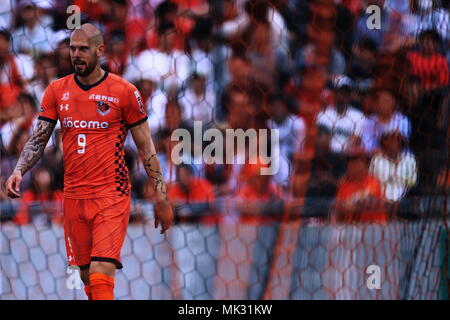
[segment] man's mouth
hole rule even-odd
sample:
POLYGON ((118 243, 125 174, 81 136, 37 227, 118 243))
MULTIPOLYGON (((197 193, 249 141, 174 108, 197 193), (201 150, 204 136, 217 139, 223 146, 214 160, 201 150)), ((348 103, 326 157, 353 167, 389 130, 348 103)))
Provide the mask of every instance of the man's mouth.
POLYGON ((77 66, 85 65, 85 62, 81 61, 74 61, 74 65, 77 66))

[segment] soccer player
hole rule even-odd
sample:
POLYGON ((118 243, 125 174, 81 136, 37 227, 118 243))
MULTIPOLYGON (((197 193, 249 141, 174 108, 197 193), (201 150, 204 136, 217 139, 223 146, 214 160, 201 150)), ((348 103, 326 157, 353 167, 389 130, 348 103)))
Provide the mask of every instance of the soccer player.
POLYGON ((137 146, 146 171, 155 190, 155 229, 161 224, 161 233, 165 232, 173 222, 173 213, 166 195, 166 189, 150 132, 141 96, 136 87, 116 75, 109 73, 101 68, 99 61, 105 50, 102 36, 98 28, 91 24, 83 24, 80 28, 73 31, 70 41, 71 58, 75 73, 52 82, 46 90, 42 101, 35 131, 24 147, 14 171, 6 183, 8 194, 11 198, 20 197, 20 185, 24 174, 32 168, 41 156, 56 124, 58 119, 61 123, 64 159, 64 228, 66 247, 69 265, 79 266, 86 293, 90 300, 113 300, 115 269, 121 269, 120 254, 128 225, 130 209, 130 186, 127 167, 125 163, 123 145, 129 128, 137 146))

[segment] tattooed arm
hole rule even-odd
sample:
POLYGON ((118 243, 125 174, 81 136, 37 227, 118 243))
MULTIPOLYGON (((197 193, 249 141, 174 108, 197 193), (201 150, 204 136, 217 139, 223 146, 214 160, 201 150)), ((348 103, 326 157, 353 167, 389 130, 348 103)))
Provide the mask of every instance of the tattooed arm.
POLYGON ((173 222, 173 214, 171 205, 167 198, 166 188, 160 164, 156 155, 156 151, 151 136, 149 127, 147 121, 131 128, 131 132, 134 140, 139 151, 140 158, 141 158, 146 172, 155 191, 155 227, 156 229, 161 221, 161 233, 163 233, 170 227, 173 222))
POLYGON ((14 198, 20 197, 20 185, 22 180, 22 176, 35 165, 42 155, 55 126, 55 124, 45 121, 39 120, 33 134, 27 142, 23 150, 12 174, 6 183, 7 192, 9 197, 14 198))

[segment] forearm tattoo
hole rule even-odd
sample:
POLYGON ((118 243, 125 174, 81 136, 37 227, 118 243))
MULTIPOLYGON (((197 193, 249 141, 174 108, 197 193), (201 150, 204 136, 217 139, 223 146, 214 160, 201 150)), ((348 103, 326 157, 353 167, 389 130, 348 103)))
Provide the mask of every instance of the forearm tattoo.
POLYGON ((54 128, 56 125, 47 121, 39 120, 37 124, 36 128, 33 134, 27 142, 24 147, 22 151, 19 159, 15 168, 15 170, 19 170, 23 176, 29 169, 31 169, 40 158, 43 153, 48 141, 50 138, 54 128))
POLYGON ((156 192, 160 192, 164 195, 166 195, 166 189, 161 170, 159 162, 156 156, 156 154, 152 154, 148 159, 144 160, 143 164, 146 171, 147 175, 155 181, 155 190, 156 192))

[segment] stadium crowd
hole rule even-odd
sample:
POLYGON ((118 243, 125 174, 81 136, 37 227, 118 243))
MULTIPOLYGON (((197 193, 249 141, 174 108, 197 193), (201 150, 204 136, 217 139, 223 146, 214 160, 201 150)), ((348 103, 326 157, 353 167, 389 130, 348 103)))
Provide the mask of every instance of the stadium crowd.
MULTIPOLYGON (((61 144, 61 129, 59 124, 39 164, 25 177, 20 200, 7 199, 3 183, 11 173, 36 121, 41 98, 49 82, 72 73, 69 46, 70 30, 66 29, 67 7, 73 4, 81 8, 81 21, 94 23, 100 27, 105 39, 106 53, 102 61, 103 67, 135 84, 142 94, 149 116, 148 121, 178 219, 208 221, 217 217, 255 220, 276 218, 287 214, 328 220, 385 222, 399 217, 409 217, 410 200, 422 195, 435 194, 448 187, 448 133, 450 37, 450 1, 402 0, 164 0, 59 0, 0 0, 0 82, 1 220, 25 224, 39 213, 45 212, 48 221, 60 223, 63 182, 63 158, 61 144), (202 121, 203 129, 278 129, 280 138, 279 171, 273 176, 259 175, 262 164, 194 164, 195 150, 204 146, 193 145, 191 156, 183 154, 182 165, 175 166, 170 155, 176 143, 170 137, 176 128, 193 129, 194 121, 202 121), (368 28, 372 13, 366 13, 366 7, 377 4, 381 10, 379 29, 368 28)), ((126 159, 132 183, 133 209, 132 222, 149 219, 152 212, 146 201, 153 195, 132 139, 128 138, 126 144, 126 159)), ((235 160, 248 157, 245 150, 236 150, 235 160)))

